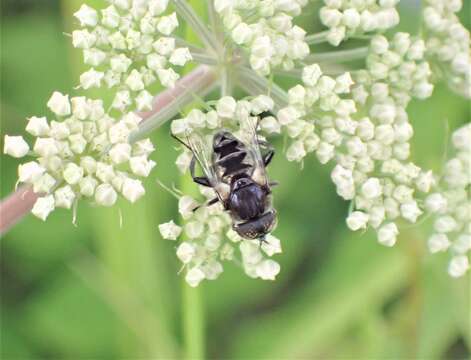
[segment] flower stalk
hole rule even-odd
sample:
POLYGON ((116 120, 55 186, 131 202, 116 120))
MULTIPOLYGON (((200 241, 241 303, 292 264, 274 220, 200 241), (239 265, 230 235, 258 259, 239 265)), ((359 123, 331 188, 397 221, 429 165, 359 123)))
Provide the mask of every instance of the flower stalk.
POLYGON ((217 50, 218 46, 216 41, 205 24, 201 20, 188 3, 184 0, 174 0, 173 3, 179 15, 183 17, 188 24, 195 32, 208 49, 217 50))
POLYGON ((308 55, 304 60, 309 63, 314 63, 331 62, 340 63, 352 61, 366 58, 368 54, 368 47, 362 47, 358 48, 320 53, 316 53, 308 55))

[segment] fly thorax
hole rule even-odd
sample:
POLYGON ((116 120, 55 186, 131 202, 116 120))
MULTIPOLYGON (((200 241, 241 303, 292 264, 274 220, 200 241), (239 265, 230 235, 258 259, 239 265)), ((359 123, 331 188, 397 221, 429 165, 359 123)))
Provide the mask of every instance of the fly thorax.
POLYGON ((265 212, 266 194, 262 187, 249 178, 243 178, 235 181, 231 187, 231 193, 229 199, 229 208, 234 215, 242 220, 247 220, 255 218, 259 216, 265 212))

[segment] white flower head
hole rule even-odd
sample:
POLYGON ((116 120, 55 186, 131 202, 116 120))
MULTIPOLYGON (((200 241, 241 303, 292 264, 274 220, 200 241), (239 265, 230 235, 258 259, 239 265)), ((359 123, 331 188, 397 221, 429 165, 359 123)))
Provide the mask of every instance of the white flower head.
POLYGON ((84 4, 74 15, 84 29, 73 31, 73 47, 83 49, 85 62, 92 67, 80 77, 82 89, 106 86, 115 90, 114 108, 124 112, 131 110, 145 111, 150 110, 151 102, 149 88, 159 80, 164 87, 173 87, 179 76, 170 66, 182 67, 193 58, 187 48, 176 47, 172 34, 178 26, 178 21, 176 13, 167 13, 168 1, 146 1, 134 0, 130 2, 123 0, 114 2, 100 12, 84 4), (130 92, 129 99, 124 95, 130 92))
POLYGON ((301 8, 308 2, 300 1, 289 2, 285 1, 263 1, 255 0, 250 3, 246 2, 240 3, 229 1, 220 0, 215 2, 215 9, 221 17, 224 26, 232 41, 237 45, 242 47, 247 51, 250 65, 256 72, 262 75, 269 75, 273 68, 292 69, 295 61, 302 60, 310 51, 305 39, 306 32, 298 26, 293 24, 294 17, 301 15, 301 8), (248 10, 252 16, 245 16, 248 10))
POLYGON ((94 198, 97 204, 110 207, 117 201, 118 193, 131 202, 136 202, 145 192, 142 183, 131 174, 124 173, 129 167, 137 176, 147 177, 155 164, 148 157, 155 149, 149 139, 143 139, 132 145, 127 141, 131 131, 136 129, 142 118, 134 114, 128 114, 116 119, 105 113, 102 101, 89 99, 82 97, 72 97, 55 92, 49 101, 48 106, 57 117, 49 122, 46 117, 30 117, 25 129, 36 138, 32 151, 23 138, 5 136, 5 152, 16 157, 29 154, 38 160, 24 163, 18 166, 19 182, 32 185, 34 192, 44 195, 34 210, 35 214, 44 219, 57 207, 70 209, 75 202, 81 198, 94 198))

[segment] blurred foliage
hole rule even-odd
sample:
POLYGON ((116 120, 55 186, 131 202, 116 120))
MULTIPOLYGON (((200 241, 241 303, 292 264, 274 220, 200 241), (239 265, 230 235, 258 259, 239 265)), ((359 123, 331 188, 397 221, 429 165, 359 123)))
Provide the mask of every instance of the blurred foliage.
MULTIPOLYGON (((282 239, 284 254, 278 257, 283 270, 275 283, 249 279, 236 265, 228 265, 218 281, 204 283, 199 290, 204 301, 208 358, 235 358, 377 359, 381 358, 458 359, 469 358, 470 338, 469 277, 453 281, 446 273, 447 254, 430 256, 426 251, 425 240, 430 229, 430 223, 405 229, 396 248, 389 249, 377 244, 371 232, 353 234, 347 230, 344 221, 349 205, 337 196, 329 177, 330 166, 322 166, 313 158, 306 161, 303 170, 278 156, 271 167, 271 176, 281 183, 275 192, 276 206, 280 214, 280 222, 275 235, 282 239)), ((176 216, 176 200, 156 184, 156 178, 167 184, 178 183, 180 177, 174 164, 176 154, 166 126, 152 136, 158 149, 154 157, 159 166, 146 184, 147 196, 132 207, 123 201, 113 209, 95 208, 83 203, 79 207, 78 227, 73 227, 70 211, 57 211, 44 223, 30 216, 1 239, 0 269, 1 309, 1 359, 154 358, 180 358, 182 349, 182 293, 174 243, 162 240, 157 229, 158 224, 176 216), (119 226, 120 211, 124 226, 119 226)), ((23 134, 26 116, 46 114, 46 102, 53 90, 67 91, 77 84, 79 54, 71 49, 67 35, 72 26, 70 14, 81 2, 74 0, 64 0, 61 6, 54 0, 3 0, 2 5, 1 38, 1 134, 23 134)), ((469 104, 439 85, 431 99, 411 104, 409 113, 416 130, 413 146, 414 160, 426 167, 441 170, 448 134, 469 119, 469 104)), ((1 196, 5 196, 14 189, 17 161, 1 156, 1 196)), ((411 31, 416 28, 416 2, 404 2, 402 27, 411 31)), ((314 31, 315 4, 300 19, 307 28, 314 31)), ((274 141, 281 153, 282 141, 274 141)))

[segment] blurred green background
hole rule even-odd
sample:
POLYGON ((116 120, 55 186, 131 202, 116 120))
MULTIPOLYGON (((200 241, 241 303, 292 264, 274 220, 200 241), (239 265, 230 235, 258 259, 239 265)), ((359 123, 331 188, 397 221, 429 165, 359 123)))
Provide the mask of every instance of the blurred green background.
MULTIPOLYGON (((313 156, 304 163, 304 170, 278 156, 270 170, 271 176, 282 184, 274 192, 280 219, 275 235, 281 239, 284 252, 277 257, 283 270, 275 283, 249 279, 236 265, 228 263, 218 281, 203 283, 197 291, 204 312, 198 314, 203 320, 206 357, 217 359, 291 359, 295 358, 316 359, 460 359, 469 358, 470 340, 469 276, 455 281, 446 274, 448 254, 429 256, 424 242, 430 230, 430 222, 403 229, 397 246, 391 249, 378 245, 372 232, 352 233, 344 226, 349 204, 337 196, 329 175, 332 166, 321 166, 313 156)), ((175 166, 175 145, 165 128, 152 135, 158 150, 152 157, 159 164, 146 184, 147 196, 132 207, 123 201, 111 209, 93 207, 83 202, 79 206, 77 227, 72 226, 71 211, 56 210, 45 223, 29 216, 1 239, 0 271, 1 307, 1 359, 53 359, 182 358, 185 341, 185 290, 175 254, 176 243, 161 239, 157 225, 177 216, 175 199, 156 184, 156 178, 167 184, 178 183, 180 178, 175 166), (119 208, 125 223, 119 228, 119 208)), ((81 65, 80 54, 71 48, 67 34, 73 27, 72 12, 81 5, 79 0, 2 0, 1 37, 1 147, 4 134, 24 134, 26 116, 47 114, 45 105, 53 90, 68 92, 76 85, 81 65)), ((409 113, 416 130, 413 146, 414 161, 438 171, 443 163, 448 123, 451 130, 470 120, 469 103, 439 85, 430 100, 410 104, 409 113)), ((18 161, 1 156, 1 194, 4 198, 14 188, 18 161)), ((418 3, 403 0, 401 28, 416 31, 418 3)), ((308 30, 319 28, 314 6, 303 14, 301 21, 308 30)), ((469 1, 462 17, 469 27, 469 1)), ((281 153, 282 140, 275 143, 281 153)))

